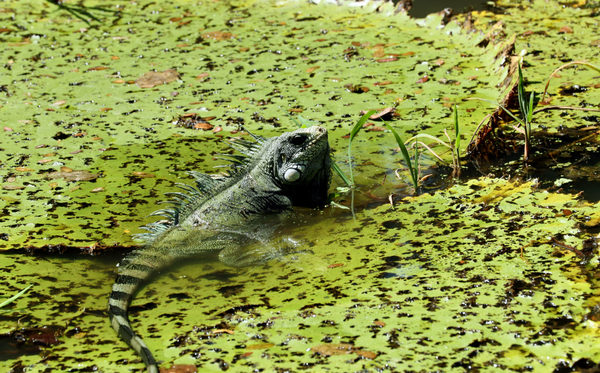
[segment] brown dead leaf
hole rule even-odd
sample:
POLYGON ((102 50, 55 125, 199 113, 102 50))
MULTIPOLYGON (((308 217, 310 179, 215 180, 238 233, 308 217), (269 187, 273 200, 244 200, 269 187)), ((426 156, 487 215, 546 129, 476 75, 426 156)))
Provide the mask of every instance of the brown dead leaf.
POLYGON ((246 349, 249 350, 255 350, 266 349, 274 346, 274 344, 272 343, 268 343, 264 342, 266 343, 260 343, 249 345, 246 346, 246 349))
POLYGON ((321 355, 328 356, 340 355, 349 354, 353 352, 354 348, 351 344, 339 343, 341 344, 324 344, 309 348, 310 350, 321 355))
POLYGON ((559 33, 573 33, 573 29, 569 26, 564 26, 559 29, 559 33))
POLYGON ((152 71, 146 73, 134 82, 141 88, 150 88, 177 80, 179 77, 179 73, 174 69, 170 69, 163 71, 152 71))
POLYGON ((376 60, 376 62, 381 63, 397 61, 398 59, 398 57, 394 56, 389 56, 391 57, 381 58, 376 60))
MULTIPOLYGON (((386 107, 386 108, 379 110, 374 114, 369 117, 369 119, 376 120, 388 120, 393 116, 395 112, 395 108, 393 107, 386 107)), ((360 111, 361 115, 365 115, 367 111, 360 111)))
POLYGON ((335 268, 340 267, 344 265, 343 263, 334 263, 327 266, 329 268, 335 268))
POLYGON ((87 71, 99 71, 106 70, 109 68, 105 66, 95 66, 97 67, 93 67, 86 70, 87 71))
POLYGON ((57 179, 61 178, 69 182, 76 181, 88 181, 97 179, 99 176, 98 174, 94 174, 84 170, 73 170, 67 167, 62 167, 60 171, 52 172, 45 175, 46 179, 57 179))
POLYGON ((142 172, 140 171, 135 171, 131 173, 133 174, 132 175, 139 178, 155 178, 155 175, 151 173, 142 172))
POLYGON ((375 325, 380 327, 384 327, 386 325, 385 322, 378 320, 376 320, 372 323, 375 325))
POLYGON ((385 131, 385 128, 380 126, 373 126, 369 128, 368 131, 373 132, 381 132, 385 131))
POLYGON ((202 33, 202 38, 206 40, 209 39, 220 41, 225 40, 232 39, 235 37, 232 33, 228 32, 218 31, 210 31, 212 32, 207 32, 203 34, 202 33))
POLYGON ((364 350, 356 350, 355 353, 360 356, 367 359, 374 359, 377 357, 377 353, 375 352, 364 350))
POLYGON ((5 190, 19 190, 24 189, 24 186, 19 185, 7 184, 3 184, 2 187, 5 190))
POLYGON ((342 355, 354 353, 364 358, 373 359, 377 357, 377 352, 368 351, 357 348, 350 344, 344 343, 339 344, 324 344, 310 348, 310 350, 321 355, 327 356, 342 355))
POLYGON ((215 127, 208 122, 216 117, 201 117, 196 113, 185 113, 176 119, 172 121, 175 126, 194 129, 209 130, 213 129, 215 127))
POLYGON ((210 130, 214 127, 208 122, 198 122, 193 125, 194 130, 195 129, 208 130, 210 130))
POLYGON ((229 334, 234 334, 234 331, 233 331, 229 329, 216 329, 211 331, 212 334, 220 334, 224 333, 229 334))
POLYGON ((171 367, 167 369, 163 368, 160 368, 160 373, 196 373, 198 368, 194 365, 190 364, 176 364, 171 366, 171 367))
POLYGON ((319 69, 320 66, 316 65, 317 66, 313 66, 307 69, 306 72, 310 74, 311 73, 312 73, 318 69, 319 69))
POLYGON ((430 78, 426 75, 424 75, 424 76, 417 80, 416 83, 420 83, 419 84, 427 82, 429 79, 430 78))
POLYGON ((209 73, 202 73, 198 75, 195 78, 202 81, 206 80, 207 77, 209 77, 209 73))
POLYGON ((26 172, 33 171, 33 169, 26 167, 16 167, 15 170, 21 172, 26 172))

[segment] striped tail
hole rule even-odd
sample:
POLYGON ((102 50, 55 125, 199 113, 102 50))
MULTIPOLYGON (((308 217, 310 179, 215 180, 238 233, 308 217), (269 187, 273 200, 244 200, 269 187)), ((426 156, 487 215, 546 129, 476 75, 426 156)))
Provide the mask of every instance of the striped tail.
POLYGON ((169 264, 171 260, 165 253, 153 252, 153 250, 144 251, 142 250, 135 250, 120 263, 117 279, 112 287, 112 291, 109 298, 109 305, 108 309, 111 325, 117 333, 129 346, 135 350, 142 359, 147 368, 147 373, 159 373, 158 365, 151 352, 140 337, 136 335, 132 328, 127 315, 129 305, 135 294, 143 285, 145 281, 159 269, 169 264))

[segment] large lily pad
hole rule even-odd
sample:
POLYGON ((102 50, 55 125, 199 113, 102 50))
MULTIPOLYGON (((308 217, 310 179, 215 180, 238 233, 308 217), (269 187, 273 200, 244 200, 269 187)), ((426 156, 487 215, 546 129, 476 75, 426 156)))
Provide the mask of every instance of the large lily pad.
MULTIPOLYGON (((440 25, 441 15, 415 21, 402 14, 378 13, 371 8, 347 8, 330 5, 315 6, 301 2, 276 3, 211 2, 200 6, 185 2, 163 2, 144 5, 86 1, 84 5, 97 5, 122 12, 115 15, 100 13, 104 23, 87 24, 42 0, 33 3, 5 2, 0 17, 12 25, 0 34, 5 62, 0 78, 0 123, 5 131, 0 144, 4 215, 0 220, 6 248, 57 246, 97 248, 116 245, 132 245, 130 237, 177 178, 184 178, 183 169, 210 170, 210 155, 227 148, 212 141, 222 134, 228 137, 241 124, 266 136, 294 128, 289 113, 323 123, 330 131, 334 148, 346 146, 342 138, 365 109, 395 107, 394 125, 404 134, 425 131, 438 136, 451 126, 451 105, 474 94, 495 99, 500 94, 495 86, 505 75, 502 58, 495 59, 503 44, 480 47, 484 34, 463 32, 456 24, 440 25), (99 175, 95 179, 77 181, 65 174, 62 178, 51 177, 63 169, 99 175), (199 123, 180 126, 186 116, 203 118, 199 123)), ((369 136, 361 136, 354 146, 358 164, 367 163, 358 182, 382 181, 398 159, 392 136, 382 136, 381 125, 369 126, 369 136)), ((466 135, 488 108, 468 102, 473 119, 463 119, 466 135)))
MULTIPOLYGON (((561 367, 594 365, 600 360, 596 313, 591 312, 598 299, 592 272, 599 262, 586 251, 586 260, 565 247, 581 248, 586 235, 578 228, 599 208, 577 200, 574 196, 548 193, 528 184, 516 184, 501 180, 482 180, 456 186, 445 192, 404 199, 394 207, 384 206, 359 213, 356 221, 327 213, 310 217, 308 225, 296 229, 292 236, 303 241, 312 251, 260 267, 234 270, 217 263, 193 263, 161 277, 140 294, 132 307, 132 322, 164 366, 193 364, 205 371, 261 369, 265 370, 432 370, 504 368, 510 370, 550 370, 561 367)), ((117 340, 104 315, 106 286, 113 279, 111 266, 98 260, 50 258, 39 259, 35 275, 28 270, 27 260, 13 255, 3 257, 14 261, 2 282, 34 285, 27 298, 17 301, 16 309, 5 316, 5 331, 51 324, 59 328, 58 344, 44 349, 45 359, 33 354, 6 364, 30 366, 36 370, 66 370, 73 367, 118 371, 141 366, 130 350, 117 340), (72 279, 83 276, 86 285, 74 289, 72 279)))

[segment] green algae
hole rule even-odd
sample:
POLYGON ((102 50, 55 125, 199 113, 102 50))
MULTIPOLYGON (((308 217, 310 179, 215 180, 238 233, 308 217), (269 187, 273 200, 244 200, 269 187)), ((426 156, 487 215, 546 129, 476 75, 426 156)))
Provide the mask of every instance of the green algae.
MULTIPOLYGON (((507 75, 500 52, 512 43, 510 37, 489 40, 482 32, 467 32, 454 23, 441 27, 439 15, 418 21, 369 8, 343 8, 292 2, 267 7, 261 2, 119 4, 122 12, 88 25, 44 2, 2 2, 0 17, 7 26, 0 33, 2 65, 0 69, 0 175, 3 189, 0 200, 1 249, 76 247, 95 253, 110 245, 120 250, 137 244, 130 239, 156 205, 188 169, 211 171, 216 153, 228 150, 221 137, 240 136, 239 124, 262 135, 278 134, 295 126, 286 116, 298 114, 328 127, 334 148, 342 151, 361 110, 396 107, 390 123, 405 137, 423 132, 438 136, 452 127, 451 104, 460 103, 462 131, 467 137, 489 110, 481 102, 460 102, 473 96, 497 100, 505 94, 498 85, 507 75), (177 70, 178 80, 144 89, 135 82, 147 72, 177 70), (175 125, 177 118, 194 112, 223 132, 196 130, 175 125), (68 181, 78 174, 86 180, 68 181)), ((234 270, 217 263, 194 263, 164 275, 141 292, 132 307, 132 323, 166 367, 176 364, 195 364, 203 370, 310 370, 547 370, 594 365, 600 360, 597 325, 597 258, 582 227, 597 219, 597 207, 569 195, 538 190, 532 185, 485 178, 457 185, 447 191, 394 201, 394 207, 381 205, 389 193, 403 189, 407 180, 389 182, 400 159, 392 138, 375 123, 353 141, 357 182, 375 207, 358 211, 356 223, 335 209, 298 216, 303 225, 288 232, 312 251, 260 267, 234 270), (585 260, 568 247, 585 252, 585 260)), ((107 372, 142 369, 139 359, 116 337, 105 316, 106 302, 117 258, 27 257, 9 250, 0 256, 3 300, 32 283, 34 287, 1 315, 0 368, 54 371, 97 369, 107 372), (19 335, 27 337, 20 347, 14 342, 19 335)), ((529 33, 522 33, 525 11, 515 7, 505 15, 478 14, 477 21, 504 20, 507 33, 517 33, 517 52, 528 43, 539 47, 525 57, 528 88, 540 91, 553 66, 547 56, 557 60, 593 58, 595 49, 584 28, 598 28, 588 9, 562 9, 551 2, 551 18, 540 2, 533 2, 529 33), (572 43, 567 50, 556 43, 557 38, 572 43), (563 23, 571 26, 573 33, 560 32, 563 23)), ((594 73, 574 68, 552 83, 553 104, 595 105, 595 86, 558 97, 557 92, 595 79, 594 73)), ((578 126, 596 122, 586 114, 547 112, 535 122, 554 130, 562 124, 578 126)), ((115 10, 117 2, 100 3, 115 10)))
MULTIPOLYGON (((447 191, 407 198, 398 203, 358 212, 356 222, 329 210, 298 219, 311 222, 295 228, 291 235, 312 250, 261 267, 234 269, 215 262, 190 264, 162 276, 142 291, 131 307, 131 321, 164 366, 175 364, 196 364, 204 371, 243 370, 388 370, 392 371, 473 369, 546 370, 599 359, 597 319, 590 313, 599 296, 588 279, 598 262, 596 255, 583 261, 571 251, 552 244, 552 238, 579 248, 586 237, 579 228, 599 208, 570 196, 537 190, 534 185, 484 179, 454 186, 447 191)), ((33 274, 23 264, 31 259, 5 254, 2 259, 16 261, 2 277, 34 285, 28 296, 15 301, 18 310, 5 315, 4 331, 43 325, 61 326, 60 344, 44 348, 44 358, 35 355, 19 357, 19 363, 36 371, 97 367, 100 371, 119 371, 142 366, 129 349, 117 340, 105 317, 106 285, 114 279, 111 265, 91 259, 39 258, 37 273, 33 274), (86 285, 74 290, 71 278, 82 278, 86 285)))
MULTIPOLYGON (((440 136, 444 128, 451 128, 451 104, 474 94, 495 99, 500 95, 495 85, 506 74, 496 56, 501 46, 477 47, 485 36, 463 32, 455 23, 441 28, 439 16, 415 22, 404 15, 376 14, 369 9, 317 6, 296 2, 267 7, 258 3, 147 3, 140 12, 136 5, 102 1, 103 7, 122 11, 116 16, 103 16, 103 22, 87 25, 41 0, 23 7, 20 2, 4 3, 0 17, 17 25, 1 33, 3 67, 0 76, 0 123, 5 131, 1 141, 4 215, 0 220, 8 249, 26 246, 37 248, 60 244, 71 247, 103 247, 118 244, 131 245, 130 234, 143 220, 171 183, 191 163, 194 169, 208 170, 206 155, 226 150, 226 145, 213 145, 214 133, 178 127, 171 123, 182 115, 199 114, 227 137, 241 125, 267 136, 294 128, 288 114, 298 114, 327 126, 335 149, 346 144, 341 139, 360 116, 360 110, 394 107, 396 114, 391 123, 403 134, 423 131, 440 136), (151 71, 165 71, 176 69, 178 80, 144 89, 138 79, 151 71), (63 168, 100 175, 94 180, 82 181, 46 180, 46 176, 63 168), (157 153, 165 140, 180 153, 168 160, 157 153), (153 173, 157 179, 131 182, 131 172, 153 173), (184 140, 196 141, 205 152, 190 149, 184 140), (140 204, 131 204, 131 192, 140 204)), ((370 167, 360 167, 383 149, 390 149, 378 164, 390 170, 397 160, 392 137, 379 133, 381 126, 374 126, 357 139, 354 152, 363 183, 386 176, 370 167)), ((461 123, 466 134, 471 132, 486 109, 469 102, 461 107, 473 111, 473 119, 461 123)))

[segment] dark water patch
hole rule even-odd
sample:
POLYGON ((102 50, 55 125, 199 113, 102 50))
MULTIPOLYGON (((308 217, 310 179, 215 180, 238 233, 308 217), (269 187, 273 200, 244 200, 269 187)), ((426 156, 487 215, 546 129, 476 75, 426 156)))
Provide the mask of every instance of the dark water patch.
POLYGON ((569 128, 563 127, 559 133, 551 133, 547 131, 539 131, 532 134, 532 151, 529 162, 525 165, 522 159, 522 135, 502 133, 498 139, 505 144, 510 143, 514 151, 509 154, 503 154, 495 161, 472 161, 463 171, 463 179, 475 178, 485 175, 493 177, 529 180, 537 180, 539 188, 546 189, 550 191, 575 194, 592 203, 600 201, 600 189, 597 185, 600 181, 600 138, 596 127, 583 126, 579 128, 569 128))
POLYGON ((0 361, 12 360, 21 356, 38 354, 42 347, 47 347, 61 343, 59 338, 61 337, 64 331, 64 326, 49 326, 30 328, 22 328, 0 336, 0 361))
POLYGON ((580 93, 586 92, 588 89, 587 87, 578 85, 573 85, 571 86, 562 87, 559 89, 559 93, 564 96, 571 96, 580 93))
POLYGON ((422 1, 417 0, 417 1, 412 2, 412 6, 408 13, 411 16, 415 18, 423 18, 430 14, 439 12, 447 8, 451 8, 454 14, 485 10, 498 13, 501 10, 490 4, 490 2, 485 0, 438 0, 422 1))

